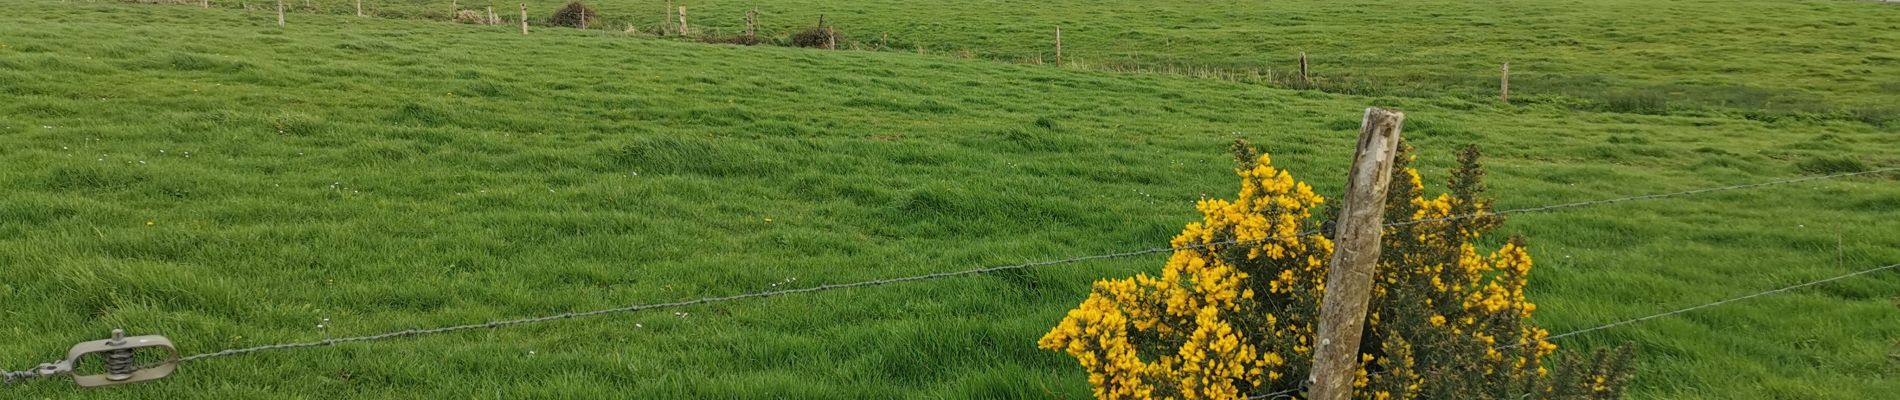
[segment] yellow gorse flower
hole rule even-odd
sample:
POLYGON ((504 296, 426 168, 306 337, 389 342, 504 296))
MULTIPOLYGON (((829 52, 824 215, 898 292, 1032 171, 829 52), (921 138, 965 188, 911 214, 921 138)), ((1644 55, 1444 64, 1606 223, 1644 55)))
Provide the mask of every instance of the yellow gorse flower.
MULTIPOLYGON (((1234 399, 1298 387, 1310 367, 1318 305, 1324 290, 1324 276, 1334 248, 1331 240, 1319 234, 1304 235, 1324 200, 1286 171, 1274 168, 1266 155, 1236 170, 1241 184, 1235 200, 1206 199, 1194 205, 1202 216, 1169 242, 1176 248, 1156 278, 1147 274, 1095 282, 1089 296, 1037 342, 1039 347, 1068 353, 1084 368, 1096 397, 1103 399, 1234 399)), ((1536 307, 1525 297, 1524 288, 1533 263, 1524 246, 1515 241, 1489 254, 1479 253, 1471 241, 1498 224, 1497 220, 1419 222, 1386 230, 1368 329, 1354 386, 1356 398, 1391 399, 1419 398, 1445 379, 1427 379, 1434 371, 1420 369, 1416 360, 1454 359, 1474 363, 1467 371, 1535 378, 1549 375, 1541 360, 1557 347, 1544 341, 1549 332, 1527 323, 1536 307), (1478 354, 1445 355, 1431 352, 1480 346, 1486 350, 1478 354), (1501 345, 1522 343, 1521 349, 1505 349, 1501 345)), ((1388 202, 1388 221, 1422 221, 1488 210, 1488 201, 1461 194, 1425 199, 1417 170, 1398 168, 1392 190, 1402 201, 1388 202)), ((1407 152, 1401 166, 1412 161, 1407 152)))

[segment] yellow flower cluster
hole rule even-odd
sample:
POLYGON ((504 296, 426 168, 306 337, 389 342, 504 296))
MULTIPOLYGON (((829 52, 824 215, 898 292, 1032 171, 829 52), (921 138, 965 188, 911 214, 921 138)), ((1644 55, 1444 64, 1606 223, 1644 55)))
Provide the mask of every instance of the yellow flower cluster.
POLYGON ((1242 399, 1243 391, 1286 378, 1287 356, 1277 352, 1260 352, 1258 336, 1267 335, 1288 338, 1304 345, 1310 340, 1311 327, 1283 324, 1275 315, 1258 313, 1259 298, 1246 270, 1280 270, 1267 297, 1295 296, 1294 288, 1315 288, 1333 244, 1321 235, 1298 235, 1301 225, 1322 201, 1309 186, 1295 181, 1289 173, 1272 168, 1264 155, 1253 167, 1237 171, 1242 178, 1241 195, 1235 201, 1205 200, 1196 205, 1204 216, 1202 222, 1189 224, 1171 243, 1177 248, 1157 279, 1145 275, 1097 282, 1091 296, 1039 341, 1040 347, 1071 353, 1088 372, 1097 397, 1107 399, 1176 398, 1188 399, 1242 399), (1172 346, 1172 352, 1146 355, 1137 354, 1137 338, 1172 346), (1244 249, 1244 256, 1233 259, 1225 257, 1233 249, 1244 249), (1278 268, 1260 269, 1262 263, 1275 264, 1278 268))
MULTIPOLYGON (((1195 205, 1203 220, 1189 224, 1170 242, 1176 249, 1156 278, 1145 274, 1096 282, 1090 296, 1038 341, 1041 348, 1067 352, 1087 371, 1095 396, 1104 399, 1231 399, 1296 388, 1309 369, 1316 319, 1334 243, 1319 234, 1301 235, 1324 200, 1264 156, 1236 171, 1242 182, 1236 200, 1204 200, 1195 205)), ((1480 373, 1502 382, 1546 376, 1542 358, 1557 347, 1541 341, 1549 332, 1528 323, 1535 308, 1523 291, 1533 264, 1524 246, 1516 240, 1485 256, 1470 243, 1499 223, 1494 219, 1446 219, 1460 213, 1488 213, 1489 203, 1465 192, 1424 199, 1422 183, 1408 154, 1402 158, 1392 190, 1404 201, 1388 201, 1387 222, 1412 222, 1387 228, 1368 323, 1369 335, 1361 347, 1361 365, 1354 383, 1356 398, 1389 399, 1422 398, 1435 386, 1471 379, 1444 379, 1448 373, 1480 373), (1455 361, 1475 364, 1453 372, 1421 367, 1420 360, 1433 360, 1438 369, 1455 361), (1488 350, 1483 354, 1447 354, 1479 345, 1488 350)))

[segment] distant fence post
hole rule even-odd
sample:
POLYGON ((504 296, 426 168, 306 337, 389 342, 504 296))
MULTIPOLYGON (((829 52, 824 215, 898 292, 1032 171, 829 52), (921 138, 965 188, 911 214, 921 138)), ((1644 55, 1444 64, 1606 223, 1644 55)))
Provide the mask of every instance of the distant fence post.
POLYGON ((1061 29, 1059 25, 1055 27, 1055 65, 1059 67, 1063 65, 1062 40, 1061 29))
POLYGON ((678 6, 679 26, 679 34, 682 36, 687 36, 690 31, 688 23, 687 10, 686 6, 678 6))
POLYGON ((209 7, 209 0, 202 0, 201 3, 201 7, 204 8, 208 9, 209 7))
POLYGON ((818 28, 824 31, 826 35, 826 49, 835 49, 835 31, 830 28, 824 14, 820 14, 818 24, 818 28))
POLYGON ((580 16, 579 29, 585 30, 588 26, 587 19, 587 10, 584 6, 579 10, 580 16))
POLYGON ((277 22, 281 28, 286 25, 284 0, 277 0, 276 4, 277 18, 277 22))
POLYGON ((452 21, 456 19, 456 15, 459 10, 459 0, 452 0, 451 5, 450 13, 448 13, 448 17, 452 21))
POLYGON ((486 8, 488 16, 488 25, 498 25, 500 22, 497 15, 491 5, 486 8))
POLYGON ((355 0, 356 15, 360 17, 365 17, 363 10, 362 0, 355 0))
POLYGON ((1345 400, 1351 395, 1356 374, 1352 371, 1359 365, 1359 347, 1379 255, 1385 198, 1402 126, 1403 113, 1375 108, 1367 108, 1347 184, 1345 197, 1337 225, 1336 245, 1326 277, 1314 355, 1314 365, 1307 383, 1313 400, 1345 400))
POLYGON ((1501 69, 1500 88, 1499 96, 1501 101, 1508 104, 1509 102, 1509 89, 1510 71, 1508 62, 1503 64, 1501 69))
POLYGON ((747 22, 746 34, 748 38, 756 39, 757 35, 758 15, 758 9, 755 7, 747 11, 746 24, 747 22))
POLYGON ((520 25, 522 33, 525 35, 529 33, 528 13, 525 3, 520 3, 520 25))
POLYGON ((1298 62, 1299 76, 1300 82, 1308 82, 1309 72, 1307 56, 1305 52, 1300 52, 1298 62))

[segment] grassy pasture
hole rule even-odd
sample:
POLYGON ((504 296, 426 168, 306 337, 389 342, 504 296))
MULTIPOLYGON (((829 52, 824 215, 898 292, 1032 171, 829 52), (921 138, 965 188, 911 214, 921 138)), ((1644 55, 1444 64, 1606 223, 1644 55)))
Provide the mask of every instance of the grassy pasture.
MULTIPOLYGON (((1337 193, 1363 106, 1403 107, 1428 180, 1441 182, 1453 148, 1469 142, 1486 145, 1494 192, 1505 209, 1900 164, 1900 136, 1889 129, 1843 119, 1761 121, 1729 116, 1584 112, 1551 103, 1509 107, 1464 98, 1342 95, 1163 75, 1130 75, 907 54, 716 46, 623 38, 617 33, 551 29, 528 37, 490 26, 310 15, 281 30, 265 14, 191 8, 26 0, 0 19, 0 286, 0 364, 23 369, 116 327, 171 336, 191 352, 324 337, 315 324, 328 317, 336 336, 942 271, 1159 246, 1192 215, 1190 202, 1234 190, 1224 146, 1237 135, 1251 139, 1325 194, 1337 193)), ((196 362, 165 382, 86 392, 53 381, 0 389, 23 398, 837 398, 1085 398, 1088 388, 1069 358, 1032 348, 1034 340, 1080 299, 1093 279, 1156 270, 1162 260, 1150 257, 873 289, 855 290, 487 331, 196 362)), ((1538 263, 1532 286, 1541 324, 1560 332, 1900 261, 1900 181, 1890 175, 1516 217, 1502 231, 1527 235, 1538 263)), ((1641 346, 1638 398, 1878 398, 1899 391, 1900 276, 1884 274, 1575 338, 1565 348, 1588 349, 1628 342, 1641 346)), ((1822 87, 1832 95, 1861 99, 1891 94, 1822 87)))
MULTIPOLYGON (((1565 0, 1296 1, 1246 4, 1218 1, 1063 0, 1020 2, 770 0, 679 0, 672 3, 688 7, 690 24, 703 32, 729 35, 743 31, 743 11, 759 6, 763 31, 781 38, 828 17, 847 37, 840 46, 872 48, 888 33, 887 50, 959 55, 1016 62, 1053 61, 1053 28, 1064 27, 1065 59, 1096 68, 1179 71, 1251 77, 1271 70, 1278 86, 1315 88, 1339 93, 1417 97, 1495 98, 1500 63, 1512 63, 1514 100, 1584 110, 1670 114, 1714 113, 1756 119, 1844 119, 1900 128, 1900 7, 1871 1, 1823 0, 1565 0), (1308 52, 1318 81, 1304 84, 1289 81, 1298 52, 1308 52)), ((454 6, 478 10, 491 5, 510 22, 519 17, 519 0, 364 0, 371 14, 382 17, 447 20, 454 6)), ((598 0, 587 2, 600 11, 601 26, 617 31, 630 25, 647 32, 678 22, 667 17, 664 0, 598 0)), ((312 0, 309 10, 290 0, 296 10, 353 15, 353 0, 312 0)), ((530 19, 538 24, 568 0, 528 0, 530 19)), ((264 5, 260 1, 214 0, 215 6, 264 5)))

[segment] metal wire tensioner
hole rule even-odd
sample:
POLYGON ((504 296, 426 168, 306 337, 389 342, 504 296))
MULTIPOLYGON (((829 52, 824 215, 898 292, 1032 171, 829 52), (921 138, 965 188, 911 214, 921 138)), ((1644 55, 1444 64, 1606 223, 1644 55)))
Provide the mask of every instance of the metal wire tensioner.
POLYGON ((154 335, 126 337, 122 329, 113 329, 111 338, 79 343, 73 346, 63 360, 41 364, 32 369, 21 371, 0 371, 5 383, 34 378, 46 378, 73 374, 80 359, 88 355, 97 354, 103 358, 105 373, 97 375, 71 376, 75 383, 82 387, 98 387, 149 381, 165 377, 176 371, 179 354, 172 342, 163 336, 154 335), (142 366, 137 363, 137 351, 149 348, 163 349, 166 353, 166 359, 160 363, 142 366))

